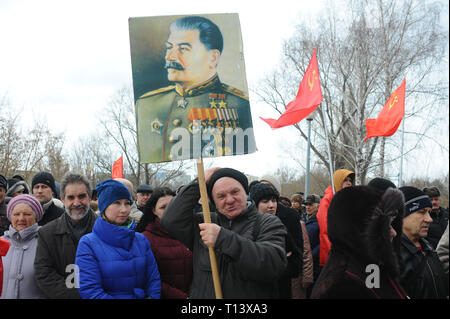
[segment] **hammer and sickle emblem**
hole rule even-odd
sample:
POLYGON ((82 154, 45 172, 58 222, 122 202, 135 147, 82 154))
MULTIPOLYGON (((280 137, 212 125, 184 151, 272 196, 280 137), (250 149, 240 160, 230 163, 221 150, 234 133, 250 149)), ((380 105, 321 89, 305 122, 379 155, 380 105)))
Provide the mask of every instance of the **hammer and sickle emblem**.
POLYGON ((314 85, 314 81, 317 80, 317 76, 315 76, 316 71, 314 70, 313 69, 312 76, 312 80, 311 82, 311 78, 309 75, 307 80, 311 92, 312 90, 314 85))
POLYGON ((389 111, 393 106, 394 104, 398 102, 398 98, 396 94, 394 98, 395 99, 392 99, 389 103, 389 111))

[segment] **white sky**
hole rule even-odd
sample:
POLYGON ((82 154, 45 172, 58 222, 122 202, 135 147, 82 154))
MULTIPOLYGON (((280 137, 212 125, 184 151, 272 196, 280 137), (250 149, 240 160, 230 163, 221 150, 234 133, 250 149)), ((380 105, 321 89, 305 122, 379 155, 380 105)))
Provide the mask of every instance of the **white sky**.
MULTIPOLYGON (((214 1, 192 0, 153 1, 145 0, 110 1, 98 0, 58 0, 0 0, 0 97, 6 92, 15 109, 22 108, 21 125, 32 123, 35 117, 45 118, 53 132, 65 132, 68 146, 80 136, 85 136, 96 131, 97 119, 94 115, 105 106, 109 98, 124 85, 132 83, 128 27, 128 17, 186 14, 239 13, 243 40, 247 80, 250 88, 255 87, 259 79, 276 65, 280 58, 282 40, 291 36, 299 12, 309 12, 313 18, 323 0, 261 0, 257 2, 240 0, 214 1)), ((274 172, 282 163, 290 163, 289 156, 283 154, 279 146, 296 133, 293 128, 285 128, 273 131, 258 116, 273 117, 276 113, 268 107, 257 102, 257 97, 249 93, 256 140, 259 151, 254 154, 213 160, 216 164, 235 168, 256 176, 274 172)), ((404 175, 408 174, 408 165, 404 165, 404 175)), ((448 173, 448 151, 445 166, 448 173)), ((205 166, 210 165, 209 160, 205 160, 205 166)))

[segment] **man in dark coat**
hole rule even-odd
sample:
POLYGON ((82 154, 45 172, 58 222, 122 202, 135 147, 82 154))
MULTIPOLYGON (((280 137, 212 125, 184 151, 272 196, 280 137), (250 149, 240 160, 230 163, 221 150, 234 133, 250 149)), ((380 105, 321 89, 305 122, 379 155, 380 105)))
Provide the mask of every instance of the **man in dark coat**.
POLYGON ((429 187, 425 187, 423 190, 424 193, 429 196, 432 204, 432 208, 430 212, 430 215, 433 220, 429 227, 428 234, 426 240, 430 243, 434 250, 436 249, 440 239, 444 233, 448 223, 449 216, 449 212, 440 206, 440 198, 441 194, 438 188, 434 186, 429 187))
POLYGON ((248 181, 244 174, 231 168, 214 168, 204 172, 208 190, 208 196, 215 205, 218 213, 212 212, 211 217, 212 223, 203 223, 203 214, 195 213, 194 209, 200 198, 200 192, 197 179, 181 189, 180 193, 169 204, 161 220, 161 225, 175 238, 180 241, 193 252, 194 270, 190 294, 190 298, 216 298, 214 288, 208 247, 213 247, 215 251, 222 291, 223 298, 277 298, 277 292, 274 285, 287 266, 285 244, 286 229, 278 218, 270 214, 259 214, 253 202, 247 201, 248 195, 248 181))
POLYGON ((445 276, 443 266, 438 256, 426 239, 429 227, 432 222, 430 215, 432 204, 428 196, 420 190, 411 186, 405 186, 400 188, 405 197, 405 206, 403 218, 403 228, 401 251, 401 257, 405 266, 401 276, 401 283, 411 298, 418 299, 439 299, 448 297, 449 293, 449 286, 448 277, 445 276))
POLYGON ((328 211, 328 236, 331 243, 331 247, 327 261, 314 286, 311 297, 313 299, 341 299, 345 298, 354 299, 404 299, 408 296, 397 281, 400 267, 398 261, 400 241, 400 235, 402 227, 403 197, 399 190, 391 188, 382 193, 368 186, 356 186, 342 189, 333 196, 328 211))
POLYGON ((38 245, 34 264, 35 270, 35 278, 38 285, 47 297, 53 299, 79 299, 78 286, 76 275, 75 260, 76 252, 79 240, 84 235, 91 232, 96 216, 89 206, 91 194, 91 187, 86 177, 78 174, 73 174, 69 172, 63 178, 61 185, 61 196, 64 203, 65 213, 58 218, 50 222, 39 229, 38 236, 38 245))
POLYGON ((43 218, 39 221, 38 225, 42 226, 59 217, 64 214, 64 210, 60 207, 56 206, 53 200, 57 193, 55 184, 55 180, 52 174, 47 172, 39 172, 33 177, 31 185, 32 192, 33 196, 37 198, 41 204, 43 208, 44 212, 43 218))

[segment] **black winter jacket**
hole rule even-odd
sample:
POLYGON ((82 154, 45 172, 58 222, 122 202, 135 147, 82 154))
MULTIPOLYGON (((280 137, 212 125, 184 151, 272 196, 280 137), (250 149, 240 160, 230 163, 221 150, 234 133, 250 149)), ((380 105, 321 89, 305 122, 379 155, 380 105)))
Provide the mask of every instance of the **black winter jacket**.
POLYGON ((444 272, 443 266, 436 253, 425 239, 419 240, 422 247, 423 253, 402 233, 400 255, 403 261, 404 269, 401 275, 400 282, 410 297, 414 299, 437 299, 446 298, 449 293, 449 284, 444 272))
MULTIPOLYGON (((55 299, 79 299, 80 296, 77 288, 69 288, 66 281, 70 275, 74 276, 74 271, 75 259, 78 241, 72 233, 67 223, 64 212, 63 215, 40 228, 38 232, 38 243, 34 265, 35 269, 35 278, 38 285, 48 298, 55 299), (72 268, 67 266, 72 265, 72 268)), ((95 214, 91 209, 88 214, 91 214, 91 222, 88 228, 88 232, 91 232, 96 218, 95 214)))
MULTIPOLYGON (((276 216, 258 213, 253 202, 247 202, 247 209, 231 221, 219 213, 211 212, 211 220, 221 227, 214 249, 218 266, 223 298, 277 298, 276 282, 287 266, 285 247, 286 228, 276 216), (255 242, 253 231, 258 214, 262 216, 259 219, 259 230, 255 242)), ((190 298, 215 298, 215 295, 208 248, 202 241, 198 224, 203 222, 203 217, 201 213, 195 213, 194 209, 200 197, 198 182, 195 180, 182 189, 180 193, 170 202, 161 220, 161 224, 169 233, 173 237, 181 242, 193 252, 193 279, 190 291, 190 298)))

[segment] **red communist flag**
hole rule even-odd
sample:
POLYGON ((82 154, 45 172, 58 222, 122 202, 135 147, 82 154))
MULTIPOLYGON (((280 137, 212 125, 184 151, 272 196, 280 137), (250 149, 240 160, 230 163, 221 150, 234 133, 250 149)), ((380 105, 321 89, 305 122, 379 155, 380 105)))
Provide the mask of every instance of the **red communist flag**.
POLYGON ((287 105, 284 113, 277 120, 273 119, 265 119, 261 117, 260 118, 270 125, 272 129, 279 128, 295 124, 299 122, 313 112, 322 101, 323 98, 321 90, 316 53, 315 47, 309 65, 299 86, 299 89, 296 98, 287 105))
POLYGON ((392 136, 397 130, 400 124, 405 112, 405 91, 406 77, 400 85, 391 95, 376 119, 366 119, 365 122, 366 126, 367 134, 364 141, 366 142, 369 138, 373 137, 382 136, 392 136))
POLYGON ((114 162, 112 169, 112 179, 117 178, 123 178, 123 156, 122 156, 114 162))

